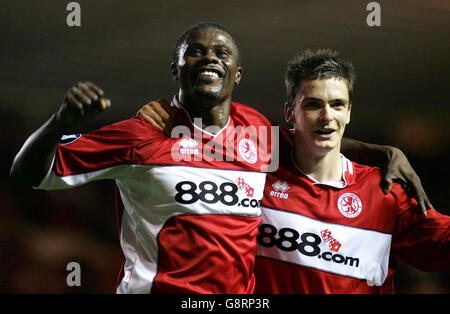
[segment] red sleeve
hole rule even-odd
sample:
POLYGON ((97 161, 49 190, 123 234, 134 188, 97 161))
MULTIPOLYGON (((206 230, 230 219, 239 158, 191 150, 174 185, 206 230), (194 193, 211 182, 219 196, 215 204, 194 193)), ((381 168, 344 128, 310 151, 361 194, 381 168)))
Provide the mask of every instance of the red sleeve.
POLYGON ((399 206, 399 211, 396 222, 395 231, 393 235, 392 253, 421 271, 433 272, 443 270, 450 270, 450 216, 443 215, 434 210, 427 210, 427 217, 423 217, 419 209, 416 201, 407 197, 401 188, 392 191, 397 198, 399 206))
POLYGON ((152 140, 159 131, 154 128, 142 118, 134 117, 134 118, 115 123, 81 136, 68 144, 60 143, 57 150, 54 166, 54 169, 57 175, 64 176, 89 172, 122 164, 132 164, 134 161, 134 150, 136 145, 143 142, 152 140))
MULTIPOLYGON (((164 134, 158 129, 152 126, 142 118, 137 117, 106 126, 100 129, 84 135, 79 134, 75 135, 63 136, 61 142, 58 146, 52 167, 36 189, 48 190, 63 189, 81 185, 97 180, 110 179, 119 179, 124 177, 128 177, 133 173, 132 167, 135 162, 135 151, 137 145, 145 145, 154 141, 159 138, 164 137, 164 134)), ((149 148, 147 153, 151 157, 156 149, 158 149, 158 145, 147 145, 149 148)))

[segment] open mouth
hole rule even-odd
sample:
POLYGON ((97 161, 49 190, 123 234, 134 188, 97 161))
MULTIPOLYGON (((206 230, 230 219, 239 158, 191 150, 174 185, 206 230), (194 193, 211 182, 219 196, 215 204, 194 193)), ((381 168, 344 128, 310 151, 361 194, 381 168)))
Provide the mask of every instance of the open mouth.
POLYGON ((316 130, 315 133, 319 135, 327 136, 331 135, 336 131, 333 129, 318 129, 320 130, 316 130))
POLYGON ((216 69, 201 69, 197 74, 197 76, 201 78, 212 79, 218 79, 223 77, 223 76, 222 72, 216 69))

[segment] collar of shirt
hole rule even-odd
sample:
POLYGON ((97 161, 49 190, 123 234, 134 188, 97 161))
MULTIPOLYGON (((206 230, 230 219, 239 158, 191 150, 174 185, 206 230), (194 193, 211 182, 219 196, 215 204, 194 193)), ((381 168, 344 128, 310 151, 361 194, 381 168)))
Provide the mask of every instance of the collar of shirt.
POLYGON ((291 153, 291 160, 295 166, 297 170, 307 177, 312 181, 313 181, 313 185, 324 185, 335 188, 342 189, 346 187, 348 183, 347 180, 347 176, 349 176, 353 175, 353 166, 350 160, 347 159, 344 155, 340 154, 341 158, 342 168, 342 175, 343 173, 341 180, 333 180, 322 182, 320 182, 312 176, 305 173, 296 165, 293 155, 293 150, 291 153))

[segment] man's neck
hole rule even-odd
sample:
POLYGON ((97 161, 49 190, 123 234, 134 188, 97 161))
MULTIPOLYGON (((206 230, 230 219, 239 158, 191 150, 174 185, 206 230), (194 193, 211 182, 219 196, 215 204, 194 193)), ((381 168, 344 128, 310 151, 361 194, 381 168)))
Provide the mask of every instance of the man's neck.
POLYGON ((227 99, 223 101, 212 100, 210 99, 184 97, 180 92, 179 96, 179 100, 188 113, 190 117, 193 122, 201 121, 201 125, 196 126, 203 129, 209 128, 207 127, 215 126, 219 129, 223 128, 228 122, 230 113, 231 99, 227 99))
POLYGON ((294 150, 294 161, 299 169, 306 174, 311 176, 319 182, 335 181, 339 181, 343 179, 342 156, 341 158, 339 147, 323 154, 314 154, 305 147, 296 143, 294 150))

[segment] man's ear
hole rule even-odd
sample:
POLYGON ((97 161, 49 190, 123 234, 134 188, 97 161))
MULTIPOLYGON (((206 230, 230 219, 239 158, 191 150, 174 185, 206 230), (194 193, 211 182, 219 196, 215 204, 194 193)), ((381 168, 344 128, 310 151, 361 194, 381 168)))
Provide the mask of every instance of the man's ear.
POLYGON ((295 124, 295 108, 288 102, 286 102, 284 107, 285 117, 286 122, 293 124, 295 124))
POLYGON ((235 79, 234 81, 235 85, 239 85, 240 81, 242 77, 242 69, 243 71, 242 67, 238 67, 236 72, 235 79))
POLYGON ((346 124, 349 124, 350 122, 351 113, 352 105, 353 104, 349 103, 348 108, 348 114, 346 124))
POLYGON ((175 62, 172 62, 171 65, 171 72, 173 80, 178 80, 178 70, 177 66, 175 62))

